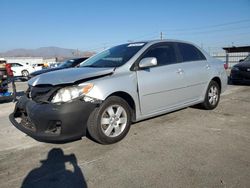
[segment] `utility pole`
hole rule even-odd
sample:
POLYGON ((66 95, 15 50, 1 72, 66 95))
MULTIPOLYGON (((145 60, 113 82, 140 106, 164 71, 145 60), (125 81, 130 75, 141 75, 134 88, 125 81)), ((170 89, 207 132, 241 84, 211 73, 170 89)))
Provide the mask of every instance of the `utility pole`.
POLYGON ((163 32, 160 32, 160 40, 163 40, 163 32))

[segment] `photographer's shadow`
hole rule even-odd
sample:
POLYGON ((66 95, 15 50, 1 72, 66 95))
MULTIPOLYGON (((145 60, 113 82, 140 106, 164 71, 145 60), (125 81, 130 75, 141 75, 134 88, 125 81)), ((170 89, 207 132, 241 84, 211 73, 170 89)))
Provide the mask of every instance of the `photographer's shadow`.
POLYGON ((58 188, 56 187, 64 188, 68 187, 81 188, 86 188, 87 186, 86 182, 82 173, 82 172, 77 163, 77 160, 74 154, 66 155, 64 155, 63 151, 59 148, 53 148, 53 149, 49 151, 48 156, 46 160, 42 160, 41 163, 42 165, 38 168, 34 169, 27 175, 23 181, 22 186, 24 188, 35 188, 39 187, 44 188, 58 188))

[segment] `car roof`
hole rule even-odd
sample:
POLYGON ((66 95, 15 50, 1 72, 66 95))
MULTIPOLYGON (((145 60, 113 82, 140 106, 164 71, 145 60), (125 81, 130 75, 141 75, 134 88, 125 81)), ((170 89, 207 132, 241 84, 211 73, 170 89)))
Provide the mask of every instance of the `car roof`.
POLYGON ((172 39, 161 39, 163 40, 157 39, 159 40, 149 40, 134 42, 130 42, 133 43, 144 43, 153 44, 165 42, 170 42, 185 43, 194 45, 196 45, 191 42, 182 40, 172 39))

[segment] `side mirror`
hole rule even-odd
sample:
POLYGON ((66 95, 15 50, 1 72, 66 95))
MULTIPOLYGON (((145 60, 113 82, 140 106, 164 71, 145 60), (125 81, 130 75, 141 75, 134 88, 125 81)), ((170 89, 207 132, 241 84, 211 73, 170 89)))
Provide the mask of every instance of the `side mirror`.
POLYGON ((149 57, 147 58, 143 58, 139 63, 139 67, 141 68, 152 67, 157 65, 157 59, 154 57, 149 57))
POLYGON ((239 62, 243 62, 244 60, 245 59, 240 59, 239 62))

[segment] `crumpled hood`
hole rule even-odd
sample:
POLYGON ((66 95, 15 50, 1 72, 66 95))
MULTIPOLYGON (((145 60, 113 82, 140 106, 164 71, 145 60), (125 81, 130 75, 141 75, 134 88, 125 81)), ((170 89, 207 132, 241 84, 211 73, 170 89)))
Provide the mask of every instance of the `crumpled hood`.
POLYGON ((45 73, 40 75, 33 78, 28 81, 28 84, 32 86, 43 85, 52 85, 69 84, 73 83, 77 81, 86 79, 99 76, 110 74, 114 71, 114 68, 96 68, 84 67, 82 68, 72 68, 64 69, 56 71, 45 73))

